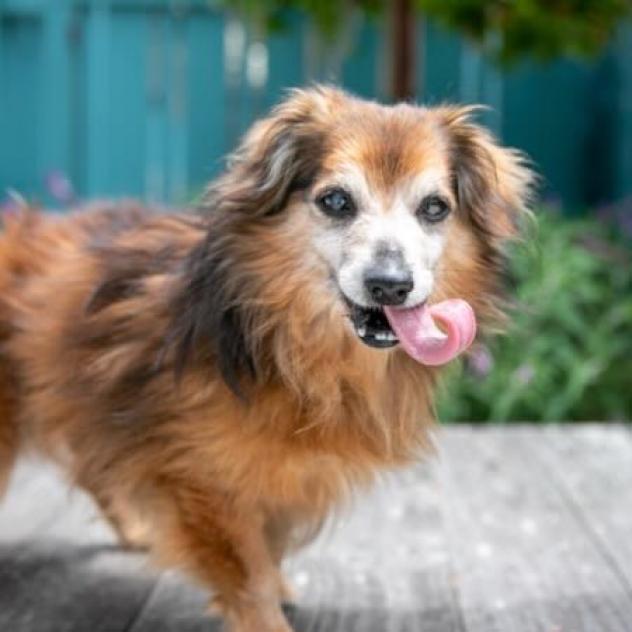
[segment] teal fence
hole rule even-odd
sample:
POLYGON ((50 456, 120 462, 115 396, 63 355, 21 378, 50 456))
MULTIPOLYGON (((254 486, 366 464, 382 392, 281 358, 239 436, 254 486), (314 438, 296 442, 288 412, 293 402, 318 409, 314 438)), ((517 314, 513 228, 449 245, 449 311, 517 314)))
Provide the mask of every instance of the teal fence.
MULTIPOLYGON (((232 15, 219 12, 201 0, 0 0, 0 192, 10 188, 51 203, 47 190, 64 190, 66 177, 79 197, 133 195, 169 203, 186 201, 221 168, 221 159, 250 121, 277 100, 283 88, 315 80, 336 80, 362 96, 385 97, 386 47, 382 26, 352 14, 336 43, 324 43, 312 25, 295 15, 288 15, 285 27, 261 40, 232 15)), ((447 100, 488 103, 492 108, 485 120, 507 142, 528 151, 544 176, 546 194, 560 199, 570 210, 617 200, 632 194, 632 36, 625 28, 600 58, 589 63, 561 61, 543 66, 529 63, 502 73, 472 47, 432 24, 420 23, 418 55, 420 98, 431 103, 447 100)))

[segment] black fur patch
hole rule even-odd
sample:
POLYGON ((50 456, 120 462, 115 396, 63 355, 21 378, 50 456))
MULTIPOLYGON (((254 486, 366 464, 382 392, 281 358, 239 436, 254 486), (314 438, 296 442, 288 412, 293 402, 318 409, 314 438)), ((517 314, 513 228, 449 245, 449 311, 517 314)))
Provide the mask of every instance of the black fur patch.
POLYGON ((173 316, 166 346, 174 346, 174 368, 177 379, 181 377, 188 363, 196 358, 202 361, 214 359, 224 380, 231 390, 240 397, 244 398, 243 383, 244 377, 252 379, 256 377, 255 360, 247 340, 244 324, 243 309, 238 304, 238 297, 230 295, 226 283, 231 261, 230 254, 218 243, 219 239, 213 234, 192 252, 186 267, 184 285, 172 302, 173 316))
POLYGON ((99 246, 92 249, 104 263, 105 270, 101 281, 93 290, 85 304, 84 310, 87 315, 93 315, 115 303, 138 295, 142 290, 142 280, 149 276, 162 273, 170 269, 176 259, 176 255, 172 248, 165 247, 156 252, 150 252, 128 248, 99 246))
POLYGON ((129 278, 124 276, 105 279, 96 287, 87 300, 85 307, 85 314, 90 315, 95 314, 116 302, 138 295, 140 286, 137 278, 129 278))
POLYGON ((134 416, 133 411, 141 399, 140 394, 160 373, 160 369, 149 359, 145 361, 141 361, 131 366, 111 384, 105 392, 107 406, 110 410, 110 418, 120 423, 129 421, 134 416))

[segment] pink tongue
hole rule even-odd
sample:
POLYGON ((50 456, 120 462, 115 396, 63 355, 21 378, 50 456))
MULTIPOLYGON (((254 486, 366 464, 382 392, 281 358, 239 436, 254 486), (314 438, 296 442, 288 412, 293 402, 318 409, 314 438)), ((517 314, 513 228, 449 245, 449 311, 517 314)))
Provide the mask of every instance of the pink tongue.
POLYGON ((450 299, 430 306, 424 305, 408 309, 385 307, 385 313, 390 324, 405 351, 418 362, 433 366, 447 363, 468 348, 474 340, 476 332, 476 319, 470 304, 461 299, 450 299), (444 331, 435 324, 435 320, 440 323, 444 331))

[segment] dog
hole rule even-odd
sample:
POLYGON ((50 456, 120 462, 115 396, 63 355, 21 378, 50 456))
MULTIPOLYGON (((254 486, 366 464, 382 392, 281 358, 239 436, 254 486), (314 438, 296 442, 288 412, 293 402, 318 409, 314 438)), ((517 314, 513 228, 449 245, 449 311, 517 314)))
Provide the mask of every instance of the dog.
POLYGON ((196 212, 165 214, 132 202, 98 203, 58 217, 27 210, 6 217, 0 243, 0 486, 5 485, 19 452, 32 448, 55 460, 77 486, 90 493, 125 545, 148 548, 158 564, 182 569, 210 590, 231 632, 289 632, 281 604, 290 594, 279 569, 284 556, 311 539, 330 512, 383 471, 406 466, 428 449, 433 417, 432 395, 441 365, 466 347, 474 336, 473 314, 484 328, 500 315, 504 243, 515 237, 528 210, 532 173, 520 153, 500 146, 489 133, 472 121, 472 108, 451 106, 427 108, 404 104, 386 106, 358 99, 334 87, 319 86, 294 92, 246 134, 221 176, 207 187, 196 212), (434 357, 432 352, 457 336, 454 349, 434 357), (441 314, 440 304, 460 313, 441 314))

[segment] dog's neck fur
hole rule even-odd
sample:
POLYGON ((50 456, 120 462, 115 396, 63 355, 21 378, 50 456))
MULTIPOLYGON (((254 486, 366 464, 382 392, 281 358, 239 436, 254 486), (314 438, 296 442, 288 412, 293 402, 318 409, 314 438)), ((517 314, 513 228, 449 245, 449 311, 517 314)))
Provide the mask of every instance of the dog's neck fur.
POLYGON ((324 436, 350 432, 363 437, 364 442, 383 457, 389 456, 396 459, 409 458, 426 438, 425 429, 432 419, 431 388, 435 378, 429 371, 413 362, 401 350, 379 351, 366 348, 348 329, 339 310, 329 309, 319 313, 305 314, 298 295, 295 308, 290 308, 287 322, 277 323, 270 340, 276 375, 303 413, 298 420, 297 432, 312 430, 324 436))

